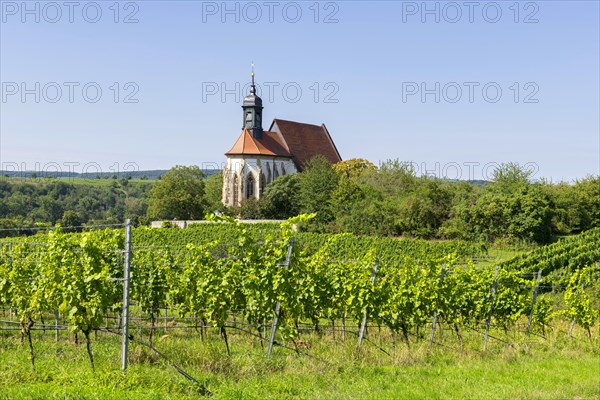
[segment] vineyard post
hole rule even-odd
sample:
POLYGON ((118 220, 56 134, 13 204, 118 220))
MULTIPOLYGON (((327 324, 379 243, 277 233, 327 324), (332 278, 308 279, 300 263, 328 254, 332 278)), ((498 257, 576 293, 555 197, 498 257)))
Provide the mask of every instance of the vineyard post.
POLYGON ((56 310, 54 311, 55 321, 55 341, 58 342, 59 330, 58 326, 59 324, 59 314, 58 310, 56 310))
POLYGON ((486 350, 489 333, 489 332, 493 310, 493 303, 495 295, 496 288, 497 282, 498 269, 499 269, 498 265, 496 265, 494 275, 494 280, 492 285, 491 294, 491 298, 490 300, 491 304, 490 308, 490 312, 486 321, 486 328, 484 338, 484 343, 483 348, 484 352, 486 350))
POLYGON ((531 327, 534 310, 535 305, 538 293, 539 284, 541 277, 542 270, 539 270, 537 274, 536 284, 535 285, 533 289, 533 294, 531 308, 526 331, 526 334, 529 335, 530 329, 531 327))
MULTIPOLYGON (((272 328, 267 351, 267 358, 271 355, 272 350, 275 339, 275 335, 276 333, 279 315, 280 314, 281 302, 279 299, 276 304, 275 313, 274 318, 272 324, 272 328)), ((291 258, 293 247, 294 241, 293 237, 290 241, 288 248, 286 259, 284 266, 286 270, 289 266, 291 258)))
MULTIPOLYGON (((432 325, 429 343, 430 348, 433 342, 435 330, 435 326, 437 321, 437 317, 439 308, 439 303, 440 287, 438 287, 437 294, 436 303, 434 312, 433 316, 432 325)), ((445 269, 446 265, 445 262, 442 266, 440 281, 440 286, 442 285, 445 277, 445 269)))
POLYGON ((127 370, 128 358, 128 330, 129 308, 129 296, 130 274, 131 238, 131 220, 127 218, 125 226, 125 240, 124 263, 123 292, 123 314, 122 319, 123 323, 122 340, 122 371, 127 370))
MULTIPOLYGON (((365 310, 362 319, 358 337, 358 345, 360 346, 362 342, 364 334, 364 332, 367 320, 367 310, 365 310)), ((371 280, 371 284, 374 285, 375 283, 379 262, 379 258, 377 258, 374 266, 371 280)))
MULTIPOLYGON (((12 246, 12 242, 10 242, 8 243, 9 255, 9 271, 12 271, 13 259, 12 246)), ((12 321, 13 316, 12 307, 13 306, 9 305, 9 317, 12 321)))

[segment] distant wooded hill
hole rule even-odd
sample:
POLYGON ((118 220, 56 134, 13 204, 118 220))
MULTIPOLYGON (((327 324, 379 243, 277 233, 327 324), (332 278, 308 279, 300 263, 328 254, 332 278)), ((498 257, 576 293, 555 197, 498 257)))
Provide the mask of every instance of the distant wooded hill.
MULTIPOLYGON (((163 176, 168 170, 149 170, 135 171, 103 172, 99 173, 95 172, 91 173, 82 173, 63 171, 10 171, 0 170, 0 175, 5 176, 19 178, 29 178, 33 177, 40 178, 72 178, 95 179, 107 179, 114 178, 119 179, 123 178, 156 180, 163 176)), ((222 172, 220 169, 203 169, 202 172, 207 176, 222 172)))

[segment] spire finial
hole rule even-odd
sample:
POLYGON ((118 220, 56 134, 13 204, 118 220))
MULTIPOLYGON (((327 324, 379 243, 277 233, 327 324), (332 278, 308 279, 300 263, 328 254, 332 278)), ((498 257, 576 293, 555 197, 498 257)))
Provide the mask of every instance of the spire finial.
POLYGON ((254 64, 252 61, 251 66, 251 80, 252 78, 251 85, 251 93, 254 94, 256 92, 254 79, 255 75, 254 70, 254 64))

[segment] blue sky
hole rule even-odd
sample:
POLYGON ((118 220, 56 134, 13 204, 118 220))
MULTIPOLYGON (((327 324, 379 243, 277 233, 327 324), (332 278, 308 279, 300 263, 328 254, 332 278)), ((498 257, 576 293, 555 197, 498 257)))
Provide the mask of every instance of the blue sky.
POLYGON ((248 83, 253 60, 265 107, 264 122, 277 118, 327 125, 343 158, 364 157, 376 163, 389 158, 412 162, 418 171, 449 178, 486 179, 497 163, 513 161, 528 166, 537 178, 570 181, 600 172, 599 1, 480 2, 393 1, 292 2, 113 1, 27 2, 2 0, 0 49, 1 113, 0 161, 4 169, 57 170, 167 169, 175 165, 220 166, 240 131, 243 87, 248 83))

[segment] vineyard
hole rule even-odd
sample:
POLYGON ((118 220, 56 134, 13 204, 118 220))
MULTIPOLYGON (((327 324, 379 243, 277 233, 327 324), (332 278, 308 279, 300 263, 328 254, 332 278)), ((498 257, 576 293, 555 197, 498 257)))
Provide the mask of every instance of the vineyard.
POLYGON ((600 262, 600 228, 595 228, 581 234, 563 239, 553 244, 539 248, 531 252, 519 255, 501 264, 502 268, 515 271, 531 271, 540 270, 549 284, 562 285, 568 283, 570 275, 579 269, 584 265, 593 265, 600 262))
MULTIPOLYGON (((225 350, 229 355, 231 331, 242 332, 257 341, 270 354, 273 346, 287 347, 302 355, 302 338, 305 332, 328 332, 346 340, 371 341, 374 329, 389 331, 391 348, 423 342, 436 346, 440 329, 450 331, 461 348, 466 333, 476 332, 485 351, 489 339, 507 342, 489 332, 516 332, 544 335, 557 318, 570 324, 569 337, 577 325, 591 341, 592 329, 598 321, 598 271, 600 229, 592 230, 508 261, 495 268, 480 268, 473 265, 471 258, 486 253, 485 245, 458 241, 444 242, 313 234, 295 231, 312 216, 302 215, 279 225, 246 226, 230 219, 213 217, 214 222, 185 229, 133 229, 130 247, 123 229, 106 229, 67 234, 59 229, 22 239, 5 240, 0 250, 0 306, 15 318, 4 321, 6 327, 17 326, 27 343, 31 365, 35 368, 36 354, 32 331, 39 326, 83 335, 90 364, 94 368, 93 335, 99 332, 119 333, 123 331, 124 265, 130 256, 130 303, 136 318, 128 336, 152 345, 159 320, 171 321, 195 328, 204 336, 207 329, 215 329, 223 341, 225 350), (546 279, 564 276, 570 274, 560 291, 562 301, 558 305, 541 293, 549 291, 546 279)), ((378 346, 385 354, 391 349, 378 346)))
MULTIPOLYGON (((454 253, 463 260, 487 254, 487 244, 456 240, 435 242, 422 239, 399 239, 387 237, 359 236, 348 234, 335 235, 300 231, 294 233, 295 242, 301 246, 306 255, 311 255, 317 252, 332 237, 337 237, 335 244, 329 243, 329 249, 333 256, 340 259, 350 260, 363 258, 369 252, 374 250, 382 261, 390 263, 400 263, 404 258, 409 257, 413 259, 441 258, 449 254, 454 253)), ((231 244, 237 241, 240 231, 239 226, 229 223, 219 224, 194 224, 184 229, 155 229, 144 227, 134 229, 135 244, 140 246, 155 245, 178 245, 190 243, 205 244, 217 241, 231 244)), ((277 237, 281 231, 279 224, 269 223, 243 224, 245 232, 257 240, 264 240, 266 236, 277 237)), ((297 223, 302 227, 302 221, 297 223)))

